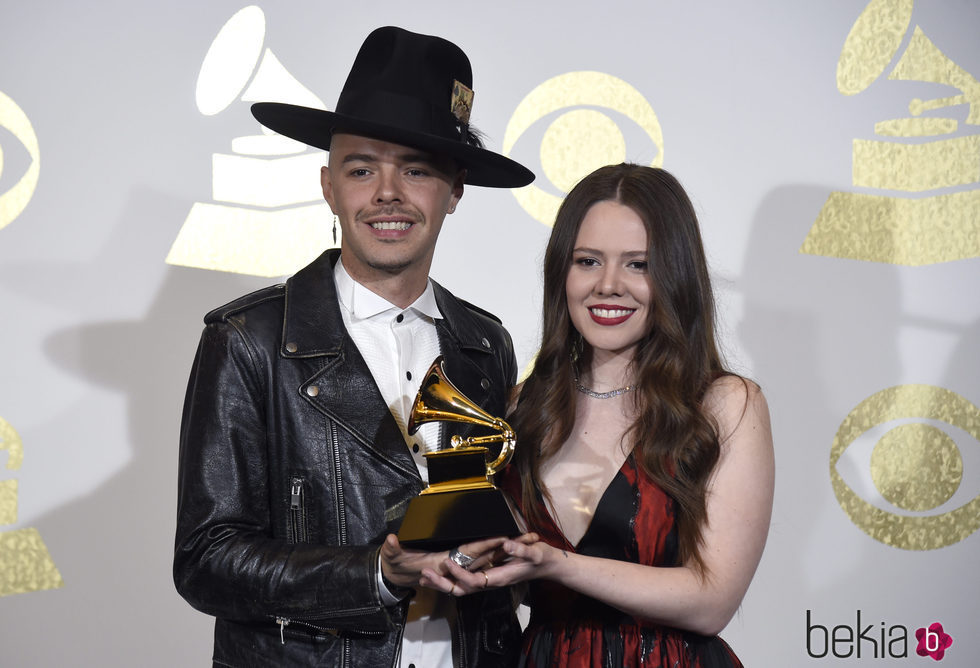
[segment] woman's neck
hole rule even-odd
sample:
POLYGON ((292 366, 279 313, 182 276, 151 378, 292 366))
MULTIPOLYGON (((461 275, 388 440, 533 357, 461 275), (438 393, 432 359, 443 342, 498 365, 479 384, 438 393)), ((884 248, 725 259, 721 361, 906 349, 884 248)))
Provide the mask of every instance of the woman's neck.
POLYGON ((593 349, 589 368, 582 370, 579 382, 596 392, 606 392, 632 385, 635 379, 632 365, 634 349, 618 352, 593 349))

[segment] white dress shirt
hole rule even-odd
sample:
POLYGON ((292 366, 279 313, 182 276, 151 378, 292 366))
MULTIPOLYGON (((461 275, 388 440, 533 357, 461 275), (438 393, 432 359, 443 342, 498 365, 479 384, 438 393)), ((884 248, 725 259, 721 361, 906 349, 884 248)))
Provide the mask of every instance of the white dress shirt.
MULTIPOLYGON (((428 368, 440 352, 435 320, 442 318, 435 299, 431 281, 420 297, 406 309, 399 308, 352 279, 343 266, 342 257, 335 265, 334 276, 341 313, 346 328, 366 362, 418 468, 423 480, 427 481, 426 451, 438 449, 440 424, 433 422, 423 424, 413 436, 407 434, 407 419, 417 392, 428 368)), ((447 615, 455 614, 452 600, 431 589, 418 588, 411 601, 400 654, 400 668, 426 668, 437 666, 452 667, 451 634, 447 615)), ((379 569, 379 587, 385 604, 392 605, 399 600, 382 583, 379 569)))

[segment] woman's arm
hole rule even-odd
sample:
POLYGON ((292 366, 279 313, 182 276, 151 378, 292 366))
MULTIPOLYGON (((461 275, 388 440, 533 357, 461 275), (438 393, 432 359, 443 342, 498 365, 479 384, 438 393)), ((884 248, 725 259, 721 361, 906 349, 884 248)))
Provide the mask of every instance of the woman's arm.
POLYGON ((720 633, 737 610, 758 565, 767 537, 773 497, 774 459, 767 403, 758 387, 737 377, 723 377, 714 383, 705 397, 705 409, 717 421, 721 442, 721 454, 707 489, 707 524, 703 529, 702 556, 708 571, 703 579, 690 564, 675 568, 652 567, 623 561, 583 556, 557 549, 542 542, 524 546, 511 540, 502 546, 512 560, 483 572, 469 573, 450 563, 446 568, 456 581, 426 570, 421 583, 449 592, 456 583, 455 594, 466 593, 489 586, 503 586, 539 577, 552 580, 640 618, 709 635, 720 633))

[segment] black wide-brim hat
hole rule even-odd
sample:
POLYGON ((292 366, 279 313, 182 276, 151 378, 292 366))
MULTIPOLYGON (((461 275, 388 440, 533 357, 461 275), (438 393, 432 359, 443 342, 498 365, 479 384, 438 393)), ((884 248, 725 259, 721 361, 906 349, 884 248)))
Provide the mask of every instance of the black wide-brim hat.
POLYGON ((382 27, 373 31, 361 46, 333 112, 289 104, 263 102, 252 105, 252 113, 260 123, 278 133, 327 151, 334 132, 356 134, 420 149, 434 154, 449 156, 467 171, 465 184, 494 187, 519 187, 531 183, 535 177, 532 172, 517 162, 467 141, 469 114, 473 99, 471 66, 465 53, 456 45, 442 38, 414 33, 395 27, 382 27))

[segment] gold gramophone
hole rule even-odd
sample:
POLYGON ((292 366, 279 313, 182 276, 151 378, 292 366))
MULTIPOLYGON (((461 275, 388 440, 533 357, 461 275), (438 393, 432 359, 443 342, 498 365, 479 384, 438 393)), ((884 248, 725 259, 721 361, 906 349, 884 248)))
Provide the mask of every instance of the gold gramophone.
POLYGON ((441 355, 431 365, 415 399, 407 427, 408 434, 414 434, 421 424, 436 421, 457 422, 490 428, 499 433, 465 438, 453 434, 450 448, 426 454, 429 484, 409 505, 398 534, 399 541, 409 547, 434 551, 454 547, 470 541, 493 536, 513 536, 522 532, 523 522, 510 500, 492 483, 492 477, 510 462, 515 444, 515 433, 505 421, 489 414, 460 392, 446 376, 441 355), (488 463, 488 444, 502 443, 498 457, 488 463))

